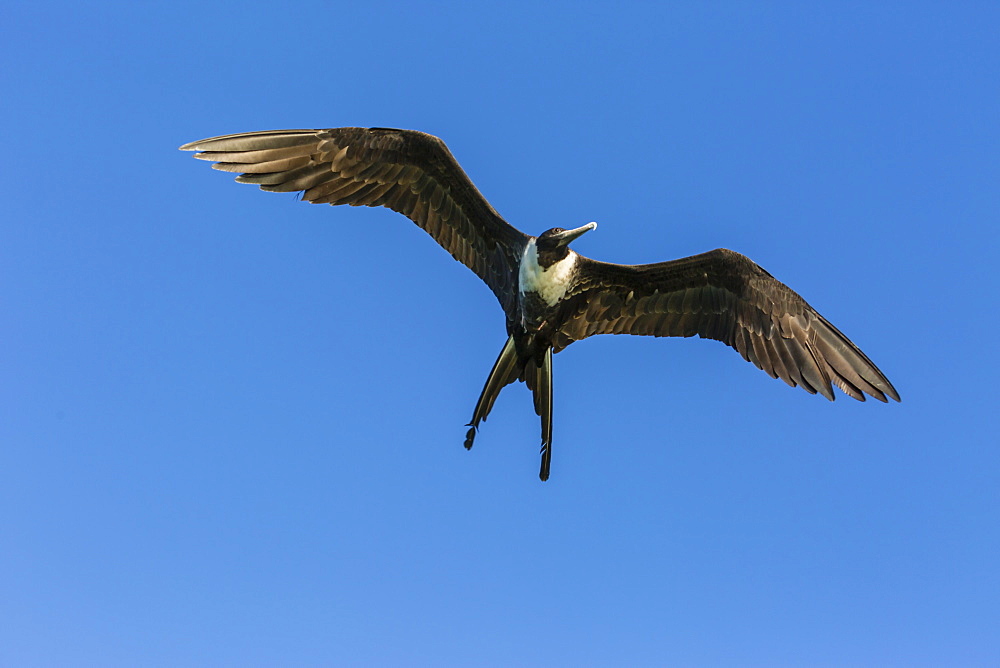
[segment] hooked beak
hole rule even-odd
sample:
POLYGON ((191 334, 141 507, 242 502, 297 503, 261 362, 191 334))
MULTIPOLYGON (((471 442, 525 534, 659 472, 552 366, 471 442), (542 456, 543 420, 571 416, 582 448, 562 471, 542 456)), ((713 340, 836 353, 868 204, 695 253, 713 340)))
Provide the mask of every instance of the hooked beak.
POLYGON ((584 226, 559 233, 557 239, 560 246, 565 246, 585 233, 597 228, 597 222, 590 222, 584 226))

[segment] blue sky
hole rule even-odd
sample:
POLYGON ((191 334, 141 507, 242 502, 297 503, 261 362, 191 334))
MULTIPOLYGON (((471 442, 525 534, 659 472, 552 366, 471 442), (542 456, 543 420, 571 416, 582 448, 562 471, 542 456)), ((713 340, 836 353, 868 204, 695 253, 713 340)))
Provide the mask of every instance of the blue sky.
POLYGON ((0 664, 24 666, 429 665, 919 666, 1000 664, 1000 452, 995 396, 1000 192, 1000 11, 991 3, 769 3, 581 4, 309 3, 297 5, 177 2, 165 4, 12 3, 0 24, 0 108, 6 157, 0 189, 0 664), (902 404, 824 400, 771 379, 717 342, 597 336, 555 357, 555 444, 552 480, 537 480, 538 423, 523 385, 505 390, 470 453, 462 449, 466 421, 504 337, 502 313, 487 288, 412 224, 391 211, 314 206, 240 185, 175 149, 184 142, 231 132, 345 125, 395 126, 438 134, 500 213, 525 232, 600 222, 575 248, 585 255, 616 262, 653 262, 725 247, 745 253, 795 289, 858 344, 897 385, 902 404))

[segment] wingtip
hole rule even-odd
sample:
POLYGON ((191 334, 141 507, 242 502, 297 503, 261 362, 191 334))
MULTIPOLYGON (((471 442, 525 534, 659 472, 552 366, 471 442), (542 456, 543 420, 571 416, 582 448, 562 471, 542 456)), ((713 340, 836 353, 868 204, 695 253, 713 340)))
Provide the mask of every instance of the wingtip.
POLYGON ((884 396, 880 398, 878 397, 881 401, 885 403, 889 403, 889 399, 891 399, 897 403, 901 403, 901 398, 896 390, 888 391, 883 390, 884 396))
POLYGON ((467 432, 466 437, 464 444, 465 449, 471 450, 476 434, 476 427, 471 425, 466 425, 470 427, 467 432))
MULTIPOLYGON (((901 399, 900 395, 894 386, 886 378, 885 383, 885 387, 879 388, 883 393, 886 397, 893 399, 896 403, 901 403, 901 399)), ((887 399, 883 398, 882 400, 888 403, 887 399)))

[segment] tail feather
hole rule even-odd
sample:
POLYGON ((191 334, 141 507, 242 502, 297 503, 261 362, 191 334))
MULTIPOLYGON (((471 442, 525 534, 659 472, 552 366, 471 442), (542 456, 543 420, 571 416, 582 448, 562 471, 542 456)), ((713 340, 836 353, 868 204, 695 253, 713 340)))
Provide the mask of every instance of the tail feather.
POLYGON ((536 412, 541 418, 541 466, 539 476, 542 481, 546 481, 549 477, 552 451, 552 349, 550 346, 546 351, 541 365, 536 367, 533 391, 535 408, 536 412))
POLYGON ((472 421, 468 424, 469 428, 464 445, 467 450, 471 448, 480 422, 485 420, 490 412, 501 390, 507 385, 517 380, 520 372, 513 336, 511 336, 504 345, 492 369, 475 407, 472 421))
POLYGON ((475 407, 472 420, 469 424, 464 444, 466 449, 471 449, 480 423, 486 420, 501 390, 508 385, 519 380, 524 381, 532 392, 536 414, 541 417, 541 466, 539 476, 543 482, 549 478, 551 459, 552 427, 552 347, 547 348, 539 364, 533 356, 525 360, 518 355, 513 337, 509 337, 498 357, 492 369, 475 407))

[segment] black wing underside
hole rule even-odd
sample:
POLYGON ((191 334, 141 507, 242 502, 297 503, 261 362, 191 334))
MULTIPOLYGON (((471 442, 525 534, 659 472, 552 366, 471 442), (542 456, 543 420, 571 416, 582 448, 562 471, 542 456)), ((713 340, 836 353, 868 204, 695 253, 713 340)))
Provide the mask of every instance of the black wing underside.
POLYGON ((477 189, 439 138, 421 132, 382 128, 347 128, 318 130, 283 130, 227 135, 185 144, 181 149, 199 151, 194 157, 215 162, 214 169, 240 173, 236 181, 259 185, 262 190, 278 192, 302 192, 302 198, 312 203, 345 204, 356 206, 385 206, 406 216, 431 235, 453 257, 474 271, 492 289, 510 319, 515 311, 517 263, 529 237, 504 221, 477 189))
POLYGON ((834 400, 831 384, 862 402, 867 394, 884 403, 889 397, 899 402, 899 395, 890 382, 857 346, 810 306, 801 297, 743 255, 723 248, 703 254, 659 264, 630 266, 604 263, 581 257, 580 279, 569 302, 567 318, 554 338, 556 352, 575 341, 597 334, 623 334, 683 337, 698 336, 724 342, 771 376, 834 400))

